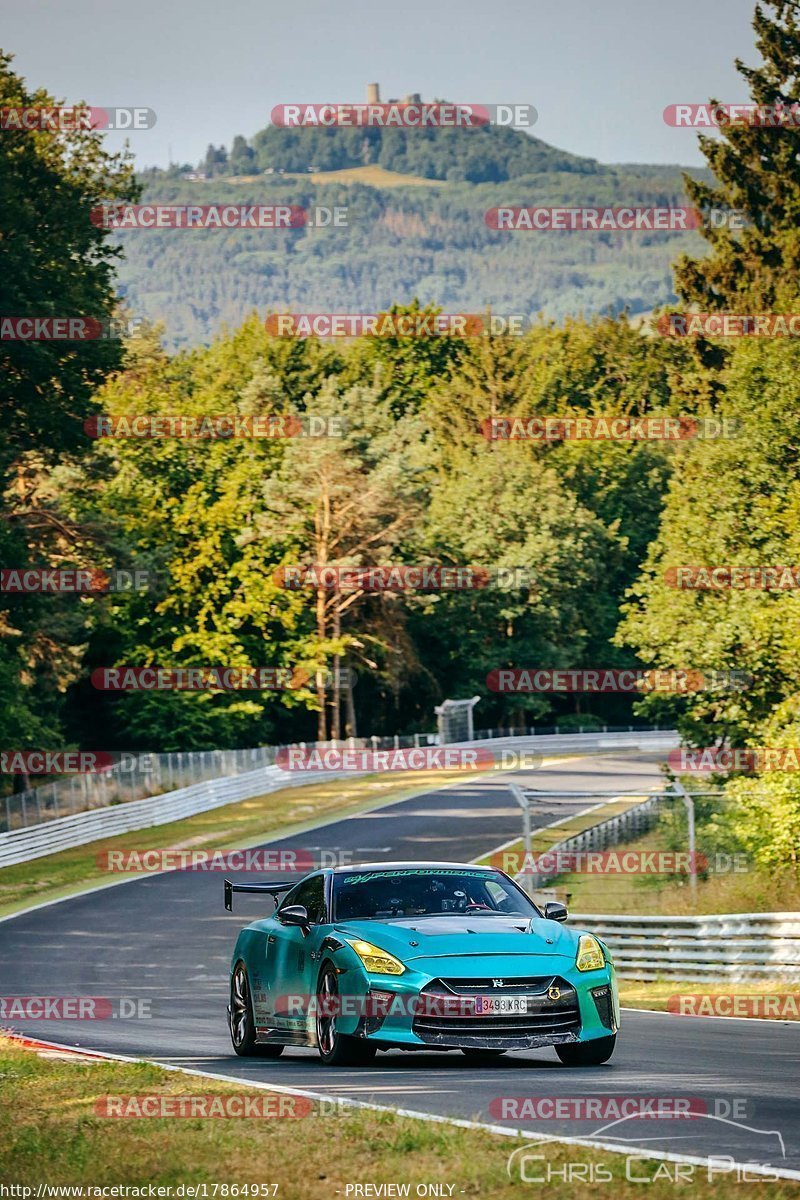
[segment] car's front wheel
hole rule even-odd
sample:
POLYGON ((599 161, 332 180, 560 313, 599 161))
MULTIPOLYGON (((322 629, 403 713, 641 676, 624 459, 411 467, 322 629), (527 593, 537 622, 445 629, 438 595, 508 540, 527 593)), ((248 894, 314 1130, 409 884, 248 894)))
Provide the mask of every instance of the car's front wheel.
POLYGON ((337 1011, 339 1007, 339 993, 336 972, 329 962, 323 968, 320 974, 317 991, 316 1032, 319 1053, 322 1060, 326 1065, 347 1066, 366 1064, 374 1059, 377 1048, 374 1044, 340 1033, 337 1027, 337 1011))
POLYGON ((234 970, 231 979, 229 1015, 229 1027, 234 1050, 237 1055, 276 1058, 283 1052, 284 1044, 260 1044, 256 1042, 256 1032, 248 974, 244 962, 238 962, 234 970))
POLYGON ((616 1034, 582 1043, 566 1043, 555 1046, 556 1053, 563 1063, 568 1066, 595 1066, 603 1064, 610 1059, 614 1051, 616 1039, 616 1034))

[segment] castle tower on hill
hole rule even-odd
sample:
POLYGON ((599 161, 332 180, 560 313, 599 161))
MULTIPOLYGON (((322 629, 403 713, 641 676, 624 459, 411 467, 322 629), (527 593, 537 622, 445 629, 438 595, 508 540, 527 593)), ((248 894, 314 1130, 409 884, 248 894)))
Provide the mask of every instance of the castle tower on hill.
MULTIPOLYGON (((380 87, 379 83, 369 83, 367 86, 367 104, 380 104, 380 87)), ((394 104, 402 103, 405 104, 421 104, 421 93, 410 93, 405 96, 402 101, 391 99, 387 103, 394 104)))

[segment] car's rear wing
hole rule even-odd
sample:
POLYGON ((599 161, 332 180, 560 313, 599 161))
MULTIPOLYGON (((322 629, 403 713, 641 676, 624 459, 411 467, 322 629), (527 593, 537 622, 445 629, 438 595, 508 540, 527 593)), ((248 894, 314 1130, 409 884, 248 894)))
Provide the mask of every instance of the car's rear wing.
POLYGON ((233 912, 232 904, 234 892, 256 893, 264 893, 272 895, 277 906, 279 895, 290 890, 297 881, 261 884, 236 884, 225 878, 224 883, 224 906, 226 910, 233 912))

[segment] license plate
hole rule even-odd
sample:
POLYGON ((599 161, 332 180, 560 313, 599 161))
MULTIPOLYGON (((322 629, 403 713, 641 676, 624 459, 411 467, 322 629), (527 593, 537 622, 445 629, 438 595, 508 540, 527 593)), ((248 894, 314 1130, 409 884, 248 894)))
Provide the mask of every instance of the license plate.
POLYGON ((525 1014, 528 1012, 528 997, 482 996, 475 997, 475 1015, 525 1014))

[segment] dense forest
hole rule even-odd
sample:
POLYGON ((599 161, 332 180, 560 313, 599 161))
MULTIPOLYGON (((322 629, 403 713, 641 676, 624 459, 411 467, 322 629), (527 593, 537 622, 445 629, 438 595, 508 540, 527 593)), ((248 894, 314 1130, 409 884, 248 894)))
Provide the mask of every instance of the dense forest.
POLYGON ((207 176, 248 175, 270 170, 291 172, 330 171, 373 165, 392 171, 440 181, 480 183, 496 183, 551 171, 595 174, 609 171, 592 159, 579 157, 556 149, 523 131, 487 125, 470 128, 437 128, 409 129, 374 126, 359 128, 284 128, 272 124, 257 132, 250 141, 237 134, 230 149, 210 145, 203 163, 196 166, 207 176))
MULTIPOLYGON (((343 307, 418 313, 432 298, 458 303, 459 288, 438 296, 430 280, 450 280, 432 248, 426 277, 399 220, 421 244, 448 214, 453 266, 476 311, 519 304, 513 273, 526 280, 527 311, 553 293, 561 270, 542 241, 494 242, 481 218, 495 184, 448 182, 446 191, 406 190, 400 203, 373 189, 299 189, 286 179, 269 185, 297 198, 344 195, 360 211, 346 246, 325 245, 325 230, 259 250, 238 232, 127 234, 120 245, 85 216, 99 202, 141 194, 129 160, 106 152, 100 134, 82 130, 64 136, 41 132, 0 139, 2 312, 111 316, 117 305, 116 270, 135 314, 143 296, 129 281, 149 276, 154 311, 193 342, 192 322, 170 304, 176 292, 201 326, 226 313, 235 325, 206 344, 173 353, 157 327, 145 326, 126 342, 0 342, 4 383, 0 555, 4 566, 147 570, 148 589, 78 595, 0 593, 0 742, 5 746, 77 745, 166 750, 253 745, 301 738, 427 731, 442 698, 480 695, 480 725, 615 721, 631 711, 677 724, 691 744, 792 746, 800 732, 800 629, 795 591, 675 589, 675 568, 688 564, 792 564, 800 560, 800 466, 797 449, 800 349, 793 339, 670 338, 638 326, 623 312, 538 320, 523 336, 364 337, 335 342, 272 336, 260 313, 235 322, 234 311, 255 301, 245 280, 270 278, 273 301, 308 307, 316 271, 313 311, 348 295, 343 307), (738 670, 753 678, 747 689, 643 697, 496 693, 486 675, 503 667, 610 667, 636 664, 667 669, 738 670), (486 439, 487 418, 536 416, 725 417, 736 436, 629 441, 486 439), (512 585, 453 591, 286 588, 282 567, 322 563, 346 567, 422 563, 520 570, 512 585), (336 436, 92 438, 98 415, 248 418, 266 413, 338 423, 336 436), (279 691, 101 691, 93 684, 98 668, 117 666, 282 668, 305 682, 279 691), (396 270, 402 260, 419 285, 416 301, 407 295, 396 270), (25 197, 33 193, 54 217, 45 232, 25 197), (231 252, 241 292, 231 295, 221 264, 231 252), (498 267, 507 281, 500 296, 483 284, 498 267), (524 254, 540 257, 532 283, 524 254)), ((734 208, 748 217, 744 229, 703 229, 704 253, 687 244, 674 262, 674 295, 699 311, 796 312, 800 250, 793 215, 800 201, 800 167, 792 136, 753 124, 702 141, 711 172, 681 185, 697 207, 734 208)), ((767 863, 798 855, 800 788, 786 772, 754 784, 744 776, 732 782, 752 845, 767 863)), ((765 67, 742 70, 757 101, 797 103, 800 34, 786 5, 775 3, 754 22, 765 67)), ((630 281, 649 252, 653 274, 643 305, 663 296, 664 263, 682 248, 674 237, 611 244, 594 233, 581 241, 585 275, 599 280, 604 252, 630 281)), ((516 177, 503 199, 522 202, 538 178, 537 203, 556 203, 569 179, 571 203, 619 200, 620 174, 561 165, 550 174, 516 177)), ((2 104, 38 103, 5 56, 0 63, 2 104)), ((627 202, 674 195, 648 174, 627 202)), ((182 196, 188 181, 159 182, 164 200, 182 196)))

